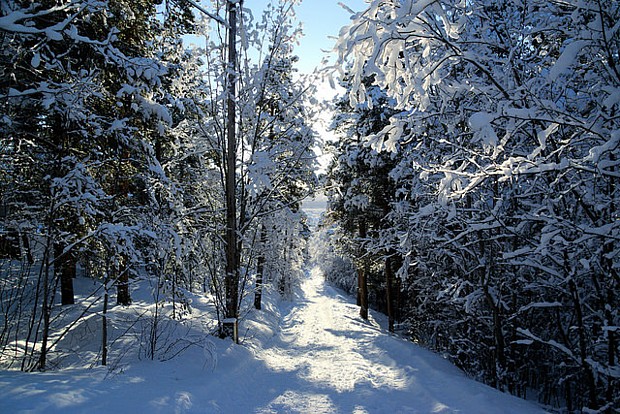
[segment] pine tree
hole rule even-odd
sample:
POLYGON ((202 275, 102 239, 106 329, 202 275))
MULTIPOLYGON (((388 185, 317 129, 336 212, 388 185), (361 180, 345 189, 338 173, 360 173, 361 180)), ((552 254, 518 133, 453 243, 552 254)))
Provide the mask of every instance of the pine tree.
POLYGON ((3 68, 5 95, 3 125, 12 144, 5 156, 16 166, 24 160, 37 160, 28 170, 10 169, 25 174, 15 177, 15 185, 8 197, 15 212, 29 211, 27 222, 30 228, 44 228, 46 244, 43 260, 41 310, 32 309, 32 320, 43 319, 43 338, 37 365, 40 370, 45 368, 50 315, 52 311, 55 285, 50 269, 60 281, 63 304, 73 303, 72 280, 78 255, 89 250, 104 263, 113 264, 101 276, 105 285, 116 284, 118 304, 130 304, 129 276, 134 265, 142 263, 138 239, 148 238, 140 225, 141 215, 151 207, 144 183, 162 178, 153 174, 158 136, 171 121, 165 94, 161 94, 162 78, 168 70, 153 48, 160 24, 156 17, 155 3, 148 1, 135 2, 111 1, 62 5, 38 3, 22 9, 19 3, 7 3, 0 25, 9 46, 3 58, 3 68), (21 116, 28 108, 39 114, 34 126, 21 116))
MULTIPOLYGON (((384 282, 371 281, 372 286, 383 286, 384 308, 390 319, 390 331, 394 327, 393 290, 392 286, 394 277, 391 266, 393 252, 381 248, 375 251, 370 245, 387 226, 386 218, 391 203, 395 201, 395 187, 389 176, 395 162, 390 154, 381 154, 364 144, 366 139, 382 130, 396 112, 391 108, 393 103, 378 86, 373 84, 373 77, 364 78, 364 91, 368 94, 369 102, 361 104, 355 104, 346 96, 337 103, 333 126, 343 136, 339 142, 336 155, 328 173, 327 187, 330 188, 330 211, 344 229, 356 238, 358 287, 358 302, 361 318, 368 319, 369 295, 377 297, 377 292, 369 292, 369 278, 371 278, 371 262, 379 260, 380 256, 384 256, 384 282)), ((350 83, 344 85, 350 87, 350 83)))

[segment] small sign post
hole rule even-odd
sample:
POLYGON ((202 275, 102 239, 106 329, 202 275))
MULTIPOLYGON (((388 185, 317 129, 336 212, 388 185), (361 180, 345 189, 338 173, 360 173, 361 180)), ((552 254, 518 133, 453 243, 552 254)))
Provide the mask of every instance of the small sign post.
POLYGON ((222 336, 232 338, 234 343, 239 344, 238 329, 238 318, 228 318, 223 320, 222 327, 222 336))

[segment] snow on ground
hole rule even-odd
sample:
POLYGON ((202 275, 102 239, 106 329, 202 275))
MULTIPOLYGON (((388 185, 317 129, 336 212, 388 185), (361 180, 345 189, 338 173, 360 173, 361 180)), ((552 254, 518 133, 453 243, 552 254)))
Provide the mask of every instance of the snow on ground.
POLYGON ((487 413, 524 414, 545 412, 536 406, 466 378, 462 373, 444 359, 413 344, 389 334, 382 328, 383 318, 376 313, 368 323, 358 318, 356 305, 340 291, 325 284, 319 271, 315 269, 308 275, 297 298, 292 303, 267 301, 264 311, 250 313, 240 329, 246 336, 241 345, 233 345, 230 341, 213 339, 203 348, 193 347, 179 357, 165 362, 137 361, 113 373, 104 367, 43 373, 0 372, 0 413, 270 413, 487 413))

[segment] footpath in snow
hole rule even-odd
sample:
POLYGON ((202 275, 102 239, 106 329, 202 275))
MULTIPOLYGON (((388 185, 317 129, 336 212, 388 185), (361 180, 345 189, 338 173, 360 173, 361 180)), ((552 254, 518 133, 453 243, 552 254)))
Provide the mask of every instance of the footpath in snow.
POLYGON ((250 324, 249 338, 241 346, 214 339, 213 359, 201 351, 189 352, 168 362, 141 361, 128 366, 119 374, 110 375, 105 368, 31 374, 0 372, 0 413, 270 413, 394 413, 525 414, 545 412, 536 406, 466 378, 460 371, 438 356, 402 339, 389 335, 380 326, 381 318, 376 313, 370 322, 364 322, 357 315, 357 308, 350 298, 325 283, 319 271, 314 269, 304 283, 298 300, 277 312, 267 309, 262 312, 274 315, 281 312, 280 329, 271 329, 258 318, 250 324))

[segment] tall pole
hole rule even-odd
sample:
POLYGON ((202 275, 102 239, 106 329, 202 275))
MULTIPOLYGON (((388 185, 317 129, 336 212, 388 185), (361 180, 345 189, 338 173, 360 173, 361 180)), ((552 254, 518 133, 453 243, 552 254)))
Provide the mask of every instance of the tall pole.
POLYGON ((226 107, 227 111, 226 128, 226 146, 224 150, 225 163, 224 167, 225 181, 226 223, 225 246, 226 261, 225 268, 225 300, 224 319, 220 332, 222 336, 229 337, 238 342, 237 320, 238 316, 240 248, 237 232, 238 228, 236 202, 236 154, 237 148, 236 125, 236 107, 237 57, 236 45, 237 17, 237 4, 243 5, 243 0, 227 0, 228 23, 218 15, 209 12, 194 0, 183 0, 220 24, 227 26, 228 40, 227 82, 226 89, 227 94, 226 107))
POLYGON ((236 153, 237 149, 236 128, 236 77, 237 61, 236 44, 237 10, 236 5, 239 0, 228 0, 227 4, 228 18, 228 53, 227 96, 227 117, 226 178, 226 264, 225 295, 226 301, 224 335, 232 338, 237 342, 236 327, 238 314, 237 313, 239 272, 238 268, 237 233, 236 188, 236 153))

